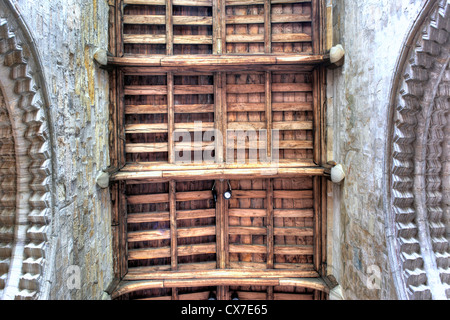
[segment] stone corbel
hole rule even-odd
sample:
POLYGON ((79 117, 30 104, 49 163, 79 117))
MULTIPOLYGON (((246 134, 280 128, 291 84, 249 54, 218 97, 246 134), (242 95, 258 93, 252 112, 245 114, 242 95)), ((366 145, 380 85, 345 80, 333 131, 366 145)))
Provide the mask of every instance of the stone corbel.
POLYGON ((330 63, 329 68, 331 69, 335 69, 343 66, 343 65, 345 61, 345 51, 342 45, 338 44, 330 49, 330 63))

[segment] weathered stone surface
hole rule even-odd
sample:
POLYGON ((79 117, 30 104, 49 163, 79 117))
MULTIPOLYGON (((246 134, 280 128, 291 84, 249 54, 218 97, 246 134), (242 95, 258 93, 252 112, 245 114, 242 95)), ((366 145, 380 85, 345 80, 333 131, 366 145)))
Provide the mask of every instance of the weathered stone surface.
POLYGON ((389 97, 396 64, 401 51, 401 45, 425 1, 395 0, 371 0, 367 1, 333 1, 333 45, 341 44, 345 50, 345 62, 342 68, 329 71, 328 91, 329 115, 329 144, 334 148, 329 154, 330 159, 343 164, 346 169, 346 179, 339 185, 334 185, 334 195, 332 230, 330 245, 330 272, 334 274, 342 288, 345 299, 397 299, 388 261, 388 255, 385 236, 385 213, 383 201, 383 176, 389 97))
POLYGON ((52 250, 52 257, 48 257, 54 276, 50 281, 51 285, 50 299, 100 299, 112 278, 112 263, 110 217, 110 202, 108 189, 97 188, 96 181, 98 174, 109 165, 108 136, 108 75, 94 60, 95 50, 107 50, 108 32, 108 5, 106 0, 68 0, 40 1, 16 0, 16 6, 30 29, 43 65, 43 71, 50 100, 51 115, 49 133, 53 136, 55 143, 53 147, 56 157, 54 165, 56 190, 56 206, 50 242, 52 250), (80 288, 74 288, 69 285, 71 265, 80 269, 80 288))

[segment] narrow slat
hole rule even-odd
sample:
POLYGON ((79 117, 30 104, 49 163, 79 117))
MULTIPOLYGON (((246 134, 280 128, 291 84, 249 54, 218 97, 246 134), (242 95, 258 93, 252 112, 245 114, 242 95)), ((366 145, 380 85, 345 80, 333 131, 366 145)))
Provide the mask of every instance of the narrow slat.
POLYGON ((216 234, 216 227, 214 226, 203 226, 201 227, 181 228, 177 229, 177 234, 178 238, 201 237, 204 236, 212 236, 216 234))
POLYGON ((299 237, 310 236, 314 236, 314 231, 312 228, 294 227, 277 227, 279 228, 274 228, 274 235, 277 236, 295 236, 299 237))
POLYGON ((211 85, 175 85, 174 88, 174 94, 179 95, 200 94, 213 94, 214 92, 214 87, 211 85))
POLYGON ((243 245, 229 244, 229 252, 232 253, 250 253, 265 254, 267 251, 267 247, 264 245, 243 245))
POLYGON ((147 5, 165 5, 166 1, 164 0, 123 0, 123 3, 126 4, 147 5))
POLYGON ((272 34, 272 41, 273 43, 282 42, 310 42, 312 41, 312 37, 310 35, 302 33, 297 33, 299 34, 272 34))
POLYGON ((228 129, 231 130, 258 130, 265 129, 266 127, 266 123, 264 122, 229 122, 228 125, 228 129))
POLYGON ((271 22, 274 23, 285 23, 304 22, 312 22, 311 15, 305 14, 272 14, 271 17, 271 22))
POLYGON ((214 0, 173 0, 173 5, 180 6, 212 6, 212 1, 214 0))
POLYGON ((283 122, 273 122, 273 129, 278 130, 313 130, 313 122, 311 121, 285 121, 283 122))
POLYGON ((174 35, 173 40, 174 38, 174 44, 212 44, 212 36, 204 35, 174 35))
POLYGON ((137 133, 163 133, 168 132, 168 125, 164 123, 157 123, 153 124, 134 124, 126 125, 125 130, 126 134, 137 133))
POLYGON ((229 226, 229 234, 232 235, 266 235, 267 233, 267 229, 263 227, 252 227, 234 226, 229 226))
POLYGON ((128 214, 127 218, 127 222, 131 224, 144 223, 160 222, 169 221, 169 212, 154 212, 150 213, 140 213, 128 214))
POLYGON ((213 17, 203 16, 174 16, 173 19, 173 24, 176 25, 212 25, 213 21, 213 17))
POLYGON ((125 86, 125 90, 124 91, 125 95, 166 95, 168 90, 167 91, 167 86, 158 86, 154 85, 156 86, 125 86))
MULTIPOLYGON (((267 179, 267 194, 266 198, 267 222, 267 268, 273 269, 274 265, 274 207, 274 184, 273 179, 267 179)), ((272 294, 272 292, 269 293, 272 294)))
POLYGON ((310 218, 314 217, 314 213, 313 209, 275 209, 274 212, 274 216, 278 218, 310 218))
POLYGON ((178 192, 177 195, 177 201, 188 201, 203 200, 207 200, 212 199, 212 195, 211 191, 193 191, 189 192, 178 192))
POLYGON ((313 191, 311 190, 275 190, 274 193, 274 198, 281 199, 312 199, 313 195, 313 191))
POLYGON ((235 85, 227 85, 227 92, 230 93, 242 94, 243 93, 264 93, 265 91, 265 85, 263 84, 239 84, 235 85))
POLYGON ((177 219, 180 220, 198 219, 215 217, 215 209, 199 209, 195 210, 182 210, 177 211, 177 219))
POLYGON ((191 105, 175 105, 175 113, 213 113, 214 111, 214 105, 212 104, 193 104, 191 105))
POLYGON ((314 251, 314 250, 313 246, 303 245, 290 246, 280 245, 275 245, 274 248, 274 254, 283 255, 313 255, 314 251))
POLYGON ((312 91, 313 88, 311 83, 272 83, 272 92, 307 92, 312 91))
POLYGON ((261 112, 265 111, 265 104, 263 103, 229 103, 228 106, 228 112, 261 112))
POLYGON ((127 105, 125 108, 125 113, 128 114, 164 114, 168 112, 168 108, 167 105, 127 105))
POLYGON ((173 54, 174 35, 173 28, 173 5, 172 0, 166 0, 166 21, 165 25, 166 31, 166 55, 170 56, 171 55, 173 54))
POLYGON ((175 125, 174 102, 175 99, 174 94, 174 76, 172 72, 168 72, 167 75, 167 92, 168 114, 167 113, 168 121, 168 145, 167 143, 168 151, 168 162, 172 164, 175 162, 174 141, 175 141, 174 136, 175 125))
POLYGON ((166 192, 162 194, 158 194, 138 195, 131 195, 127 196, 127 203, 130 205, 139 204, 143 204, 162 203, 169 202, 169 196, 166 192))
POLYGON ((164 152, 168 152, 168 144, 166 143, 138 143, 134 144, 127 144, 126 147, 126 152, 129 153, 143 153, 164 152))
POLYGON ((298 102, 300 103, 272 103, 272 111, 276 112, 293 111, 312 111, 313 109, 313 104, 311 103, 302 103, 298 102))
POLYGON ((283 141, 279 141, 279 148, 282 149, 300 150, 303 149, 313 149, 313 142, 311 141, 303 141, 289 140, 285 140, 283 141))
POLYGON ((243 198, 265 198, 266 196, 266 192, 263 190, 234 190, 232 191, 233 195, 233 198, 238 198, 236 199, 243 198))
POLYGON ((177 237, 179 236, 177 228, 177 223, 176 200, 177 196, 176 191, 176 181, 169 181, 169 202, 170 224, 170 242, 171 254, 170 252, 171 260, 171 271, 177 270, 178 262, 178 250, 177 237))
POLYGON ((137 24, 156 25, 164 25, 166 22, 165 15, 124 15, 123 18, 123 23, 126 24, 137 24))
POLYGON ((229 212, 229 216, 232 217, 265 217, 266 215, 266 209, 231 209, 230 207, 229 212))
POLYGON ((243 35, 227 35, 225 40, 229 43, 252 43, 259 42, 263 43, 264 41, 264 34, 247 34, 243 35))
POLYGON ((124 34, 123 37, 123 42, 126 44, 166 44, 166 35, 164 34, 162 35, 158 34, 154 35, 150 34, 141 35, 131 34, 124 34))
MULTIPOLYGON (((171 256, 170 247, 160 247, 162 248, 141 249, 137 249, 129 250, 129 260, 142 260, 146 259, 167 258, 171 256)), ((215 242, 210 244, 203 244, 183 246, 178 246, 178 256, 186 256, 204 254, 211 254, 216 253, 216 246, 215 242)))
POLYGON ((228 15, 226 18, 226 23, 229 24, 263 24, 264 22, 264 15, 238 15, 240 16, 234 15, 228 15))

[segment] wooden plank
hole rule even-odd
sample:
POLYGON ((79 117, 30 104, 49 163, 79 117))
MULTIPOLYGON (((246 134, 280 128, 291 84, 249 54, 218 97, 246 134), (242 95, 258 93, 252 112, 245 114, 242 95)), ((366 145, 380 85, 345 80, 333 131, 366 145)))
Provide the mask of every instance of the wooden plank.
POLYGON ((271 0, 264 0, 264 31, 265 53, 271 53, 272 51, 272 36, 273 38, 272 31, 271 10, 271 0))
POLYGON ((263 254, 267 253, 267 247, 263 245, 242 245, 230 244, 229 247, 229 252, 232 253, 256 253, 263 254))
POLYGON ((164 0, 123 0, 123 3, 126 4, 144 5, 161 5, 161 6, 165 5, 166 1, 164 0))
POLYGON ((172 0, 166 0, 166 15, 165 17, 166 21, 165 25, 166 33, 166 55, 172 55, 173 53, 174 36, 173 29, 173 5, 172 0))
POLYGON ((264 122, 229 122, 228 125, 228 130, 258 130, 265 129, 266 127, 266 123, 264 122))
POLYGON ((170 239, 172 238, 171 233, 171 229, 159 229, 161 230, 142 231, 128 232, 128 242, 137 242, 148 241, 161 240, 170 239))
POLYGON ((313 104, 311 103, 272 103, 272 111, 275 112, 296 111, 312 111, 313 109, 313 104))
POLYGON ((125 133, 129 134, 134 133, 161 133, 168 132, 168 125, 164 123, 157 123, 155 124, 134 124, 126 125, 125 128, 125 133))
POLYGON ((130 205, 139 204, 143 204, 162 203, 169 202, 169 195, 166 193, 162 193, 160 194, 156 194, 136 195, 128 195, 127 198, 127 203, 130 205))
MULTIPOLYGON (((160 258, 168 258, 171 254, 170 247, 159 247, 161 248, 141 249, 137 249, 129 250, 129 260, 142 260, 160 258)), ((204 254, 211 254, 216 253, 216 246, 215 242, 210 244, 199 244, 184 246, 178 246, 178 256, 186 256, 204 254)))
POLYGON ((314 217, 314 211, 311 209, 275 209, 274 212, 274 217, 279 218, 310 218, 314 217))
POLYGON ((134 144, 127 144, 126 147, 126 152, 129 153, 142 153, 163 152, 168 152, 168 144, 166 143, 138 143, 134 144))
POLYGON ((266 192, 263 190, 233 190, 233 198, 239 199, 244 198, 265 198, 266 196, 266 192))
POLYGON ((213 21, 213 17, 203 16, 173 16, 173 24, 176 25, 188 25, 186 26, 195 25, 212 25, 213 21))
POLYGON ((267 220, 267 256, 266 261, 268 269, 273 269, 274 265, 274 199, 274 190, 273 179, 268 179, 267 182, 266 208, 267 220))
POLYGON ((313 88, 312 84, 308 83, 272 83, 272 92, 309 92, 313 90, 313 88))
POLYGON ((272 193, 274 194, 274 198, 279 199, 312 199, 313 197, 313 191, 311 190, 276 190, 272 193))
POLYGON ((150 272, 146 267, 141 268, 133 268, 125 278, 126 281, 139 280, 175 280, 206 279, 242 279, 242 280, 254 278, 274 279, 289 278, 298 278, 302 277, 313 278, 318 276, 316 272, 297 270, 286 270, 282 269, 278 270, 266 269, 214 269, 207 270, 205 269, 197 270, 161 271, 154 271, 150 272))
POLYGON ((193 113, 213 113, 214 111, 214 104, 193 104, 191 105, 175 105, 175 113, 188 113, 192 114, 193 113))
POLYGON ((228 112, 261 112, 265 111, 265 103, 250 103, 241 102, 237 103, 229 103, 228 106, 228 112))
POLYGON ((177 237, 179 236, 177 228, 177 218, 176 203, 177 199, 176 188, 176 181, 169 181, 169 203, 170 225, 170 248, 171 266, 171 270, 177 270, 178 262, 178 248, 177 237))
POLYGON ((200 191, 182 192, 178 192, 177 195, 177 201, 190 201, 203 200, 207 200, 212 199, 212 195, 211 191, 207 190, 209 191, 200 191))
POLYGON ((127 218, 127 222, 130 224, 145 223, 160 222, 169 221, 170 217, 169 216, 169 212, 153 212, 149 213, 140 213, 128 214, 127 218))
POLYGON ((198 219, 215 217, 216 215, 215 209, 198 209, 196 210, 181 210, 177 211, 177 219, 180 220, 198 219))
POLYGON ((311 22, 312 20, 311 15, 309 14, 272 14, 271 17, 271 22, 274 23, 285 23, 304 22, 311 22))
POLYGON ((274 228, 274 235, 277 236, 292 236, 301 237, 310 236, 314 236, 314 230, 313 228, 299 227, 276 227, 278 228, 274 228))
POLYGON ((123 18, 123 23, 126 24, 137 24, 156 25, 165 25, 166 21, 166 16, 164 15, 124 15, 123 18))
POLYGON ((282 34, 273 34, 272 37, 272 41, 273 43, 282 42, 310 42, 312 41, 312 37, 310 35, 302 33, 290 34, 286 34, 280 33, 282 34))
POLYGON ((265 217, 266 215, 266 209, 231 209, 230 207, 229 212, 229 216, 232 217, 265 217))
POLYGON ((168 140, 167 146, 168 158, 168 162, 171 164, 175 162, 174 141, 175 141, 174 136, 175 125, 174 102, 174 76, 172 72, 168 72, 167 75, 167 92, 168 114, 168 140))
POLYGON ((266 235, 268 230, 264 227, 256 227, 238 226, 229 226, 229 234, 232 235, 266 235))
POLYGON ((125 113, 128 114, 164 114, 168 112, 168 108, 167 105, 126 105, 125 108, 125 113))
POLYGON ((263 24, 265 21, 265 16, 263 15, 227 15, 226 18, 226 23, 229 24, 263 24))
POLYGON ((212 36, 204 35, 175 35, 174 34, 173 39, 174 44, 212 44, 212 36))
MULTIPOLYGON (((266 119, 267 139, 267 157, 272 160, 272 138, 273 140, 272 134, 272 130, 274 129, 273 125, 272 104, 272 74, 269 70, 265 74, 265 115, 266 119)), ((266 7, 270 8, 270 2, 266 0, 265 5, 266 7)), ((270 23, 270 17, 268 22, 265 23, 270 23)))
POLYGON ((180 6, 212 6, 212 0, 173 0, 173 5, 180 6))
POLYGON ((281 141, 279 141, 279 148, 282 149, 298 150, 305 149, 313 149, 314 146, 312 141, 305 141, 287 140, 281 141))
POLYGON ((174 287, 181 288, 213 286, 271 286, 279 286, 279 279, 217 279, 213 279, 201 279, 171 280, 164 280, 164 288, 172 288, 174 287))
POLYGON ((230 34, 226 36, 226 41, 229 43, 252 43, 259 42, 264 43, 265 39, 265 38, 264 34, 251 34, 233 35, 230 34))
POLYGON ((175 85, 174 88, 174 93, 177 95, 181 95, 200 94, 213 94, 214 92, 214 86, 212 85, 175 85))
POLYGON ((265 91, 265 85, 263 84, 238 84, 234 85, 227 85, 227 92, 230 93, 236 94, 251 93, 264 93, 265 91))
POLYGON ((166 44, 166 35, 164 34, 147 34, 143 35, 139 34, 124 34, 123 37, 123 43, 128 44, 166 44))
POLYGON ((168 91, 168 90, 167 86, 163 85, 159 86, 160 85, 157 85, 153 86, 125 86, 124 90, 124 94, 127 95, 167 95, 168 91))
POLYGON ((312 121, 284 121, 282 122, 273 122, 273 129, 280 130, 312 130, 314 129, 312 121))
POLYGON ((275 245, 274 248, 274 254, 279 255, 312 255, 314 254, 314 250, 313 246, 303 245, 287 246, 289 245, 275 245))
POLYGON ((206 236, 212 236, 216 234, 216 227, 214 226, 203 226, 201 227, 180 228, 177 230, 178 238, 201 237, 206 236))

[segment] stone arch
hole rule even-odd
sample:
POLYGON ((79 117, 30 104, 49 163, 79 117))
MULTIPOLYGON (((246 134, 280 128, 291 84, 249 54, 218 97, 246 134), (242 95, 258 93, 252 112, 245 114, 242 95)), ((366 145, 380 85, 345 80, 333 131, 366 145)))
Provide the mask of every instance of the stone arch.
POLYGON ((428 0, 410 31, 398 62, 391 97, 386 155, 385 180, 386 226, 389 257, 399 299, 450 299, 450 248, 446 227, 449 201, 450 119, 450 70, 449 66, 450 48, 450 0, 428 0))
POLYGON ((0 9, 0 94, 3 99, 0 105, 0 159, 8 159, 0 167, 0 299, 45 299, 48 292, 46 288, 48 269, 49 239, 54 200, 52 195, 53 187, 52 167, 53 157, 51 145, 52 136, 48 126, 49 118, 48 102, 44 79, 41 70, 39 58, 33 44, 32 36, 11 1, 1 1, 0 9))

